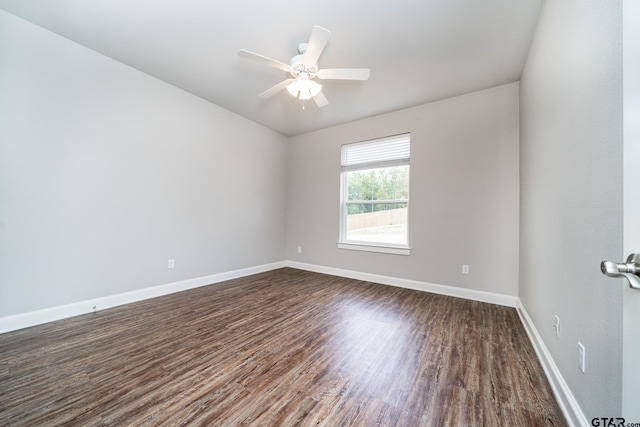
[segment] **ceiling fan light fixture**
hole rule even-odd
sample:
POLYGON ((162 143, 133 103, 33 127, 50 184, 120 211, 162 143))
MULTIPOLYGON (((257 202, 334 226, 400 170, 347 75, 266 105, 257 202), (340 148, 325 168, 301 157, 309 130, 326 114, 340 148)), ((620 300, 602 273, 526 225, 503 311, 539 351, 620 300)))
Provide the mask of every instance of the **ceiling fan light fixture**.
POLYGON ((286 87, 288 92, 293 96, 296 97, 298 96, 299 89, 298 88, 299 85, 297 80, 296 80, 290 84, 286 87))
POLYGON ((318 84, 318 83, 303 76, 299 76, 296 80, 287 86, 287 89, 291 95, 297 98, 304 100, 310 99, 318 94, 322 88, 322 85, 318 84))
POLYGON ((322 85, 312 80, 310 80, 308 81, 309 85, 309 90, 312 97, 316 96, 321 90, 322 89, 322 85))

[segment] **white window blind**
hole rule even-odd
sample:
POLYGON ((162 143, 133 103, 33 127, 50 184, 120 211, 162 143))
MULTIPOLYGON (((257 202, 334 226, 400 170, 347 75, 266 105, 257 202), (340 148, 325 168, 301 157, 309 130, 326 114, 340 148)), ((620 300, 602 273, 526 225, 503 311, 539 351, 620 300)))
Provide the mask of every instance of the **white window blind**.
POLYGON ((410 134, 404 134, 395 136, 382 138, 361 143, 356 143, 343 146, 342 151, 342 162, 341 160, 342 171, 349 171, 363 169, 379 168, 407 164, 409 163, 410 155, 410 134))

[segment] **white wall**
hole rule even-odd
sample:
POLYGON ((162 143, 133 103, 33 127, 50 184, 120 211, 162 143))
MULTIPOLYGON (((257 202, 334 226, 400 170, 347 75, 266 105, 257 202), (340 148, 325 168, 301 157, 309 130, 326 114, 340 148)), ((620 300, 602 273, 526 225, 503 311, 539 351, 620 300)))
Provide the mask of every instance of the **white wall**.
POLYGON ((521 81, 521 164, 520 298, 587 418, 621 416, 622 285, 599 273, 601 260, 619 258, 622 251, 622 99, 621 1, 554 0, 545 2, 521 81), (586 374, 577 369, 578 340, 586 346, 586 374), (554 314, 561 318, 561 337, 556 339, 552 325, 554 314))
POLYGON ((518 82, 294 137, 289 141, 288 190, 287 260, 508 295, 517 295, 518 267, 518 119, 518 82), (409 219, 411 256, 403 256, 337 249, 339 228, 340 150, 343 144, 406 132, 411 132, 411 162, 409 219), (470 264, 470 275, 461 275, 461 264, 470 264), (302 254, 297 253, 297 246, 302 246, 302 254))
POLYGON ((0 317, 282 260, 284 256, 286 185, 286 138, 212 104, 15 17, 0 10, 0 317), (167 269, 167 259, 175 258, 176 269, 167 269))

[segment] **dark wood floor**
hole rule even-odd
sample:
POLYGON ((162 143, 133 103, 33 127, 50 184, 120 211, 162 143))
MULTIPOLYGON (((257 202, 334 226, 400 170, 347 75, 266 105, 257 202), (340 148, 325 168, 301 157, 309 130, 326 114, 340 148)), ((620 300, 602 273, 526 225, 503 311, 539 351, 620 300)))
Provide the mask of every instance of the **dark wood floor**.
POLYGON ((566 425, 515 310, 510 308, 290 269, 283 269, 0 335, 0 425, 163 425, 374 426, 525 426, 566 425))

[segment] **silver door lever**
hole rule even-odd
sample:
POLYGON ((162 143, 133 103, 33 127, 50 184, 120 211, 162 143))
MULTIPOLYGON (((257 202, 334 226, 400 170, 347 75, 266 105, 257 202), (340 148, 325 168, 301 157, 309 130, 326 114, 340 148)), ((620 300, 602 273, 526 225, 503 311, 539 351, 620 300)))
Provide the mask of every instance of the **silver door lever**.
POLYGON ((628 256, 626 263, 616 263, 612 261, 603 261, 601 264, 601 269, 602 273, 610 277, 622 277, 626 278, 632 288, 636 289, 640 289, 640 254, 632 254, 628 256))

